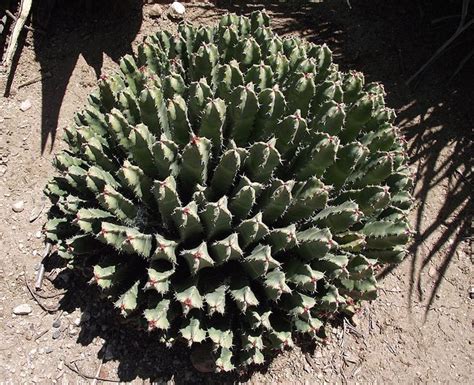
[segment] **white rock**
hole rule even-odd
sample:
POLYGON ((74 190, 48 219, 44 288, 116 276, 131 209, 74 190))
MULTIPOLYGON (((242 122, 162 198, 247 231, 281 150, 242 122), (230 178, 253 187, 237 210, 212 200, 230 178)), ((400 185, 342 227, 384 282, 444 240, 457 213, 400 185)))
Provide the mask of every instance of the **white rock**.
POLYGON ((28 304, 23 304, 16 306, 13 310, 13 314, 18 315, 27 315, 31 313, 32 311, 32 309, 30 305, 28 304))
POLYGON ((25 99, 20 105, 20 110, 24 112, 28 110, 32 107, 32 104, 30 100, 29 99, 25 99))
POLYGON ((35 237, 38 239, 42 238, 43 235, 41 231, 39 230, 35 233, 35 237))
POLYGON ((76 317, 78 318, 75 318, 73 322, 75 326, 80 326, 81 322, 81 318, 80 317, 76 317))
POLYGON ((186 10, 183 4, 175 1, 170 6, 170 12, 172 16, 176 16, 181 17, 183 16, 186 10))
POLYGON ((12 209, 13 211, 18 213, 23 211, 24 209, 24 201, 21 200, 16 202, 12 205, 12 209))

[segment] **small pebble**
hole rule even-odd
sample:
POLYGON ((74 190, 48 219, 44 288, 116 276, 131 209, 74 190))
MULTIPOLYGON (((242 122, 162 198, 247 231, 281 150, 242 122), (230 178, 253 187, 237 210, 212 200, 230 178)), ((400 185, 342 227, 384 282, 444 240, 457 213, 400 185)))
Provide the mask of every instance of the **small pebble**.
POLYGON ((153 4, 150 9, 149 11, 149 15, 152 17, 157 18, 161 17, 163 13, 163 11, 160 5, 158 4, 153 4))
POLYGON ((59 319, 57 319, 53 322, 52 327, 55 328, 59 328, 61 325, 61 320, 59 319))
POLYGON ((31 313, 32 311, 32 309, 30 305, 28 304, 23 304, 16 306, 13 310, 13 314, 18 315, 27 315, 31 313))
POLYGON ((61 334, 61 331, 59 329, 55 329, 52 334, 52 338, 55 339, 56 339, 60 338, 61 334))
POLYGON ((46 347, 44 351, 45 351, 46 354, 48 354, 52 352, 54 350, 52 348, 48 346, 49 347, 46 347))
POLYGON ((24 112, 28 110, 32 107, 32 104, 30 100, 29 99, 25 99, 20 105, 20 110, 24 112))
POLYGON ((170 6, 170 16, 175 17, 182 17, 186 11, 184 6, 182 3, 174 1, 170 6))
POLYGON ((35 237, 38 239, 42 238, 42 233, 39 229, 35 234, 35 237))
POLYGON ((12 205, 12 210, 17 213, 22 212, 24 209, 24 201, 21 200, 16 202, 12 205))

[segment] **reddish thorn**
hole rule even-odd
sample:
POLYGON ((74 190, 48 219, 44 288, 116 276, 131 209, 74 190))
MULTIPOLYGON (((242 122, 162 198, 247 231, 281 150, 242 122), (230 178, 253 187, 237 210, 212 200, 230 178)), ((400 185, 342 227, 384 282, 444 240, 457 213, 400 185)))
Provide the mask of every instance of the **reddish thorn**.
POLYGON ((199 143, 200 139, 200 137, 193 135, 191 141, 192 144, 196 144, 199 143))
POLYGON ((188 307, 190 308, 194 307, 192 305, 192 300, 189 298, 188 298, 184 300, 183 304, 188 307))
POLYGON ((198 251, 197 252, 193 254, 193 258, 196 259, 200 260, 202 257, 202 253, 198 251))
POLYGON ((184 208, 183 210, 183 214, 188 215, 190 213, 190 209, 188 208, 184 208))
POLYGON ((150 320, 152 321, 148 321, 148 329, 151 330, 155 329, 156 327, 156 321, 154 320, 150 320))

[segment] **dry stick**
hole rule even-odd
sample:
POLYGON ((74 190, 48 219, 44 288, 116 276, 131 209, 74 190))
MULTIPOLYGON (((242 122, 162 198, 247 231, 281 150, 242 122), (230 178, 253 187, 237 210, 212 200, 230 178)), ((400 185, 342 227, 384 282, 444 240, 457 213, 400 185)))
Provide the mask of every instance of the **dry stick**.
POLYGON ((26 273, 24 270, 24 281, 25 285, 33 298, 44 311, 46 311, 50 313, 54 313, 58 311, 59 309, 59 303, 58 305, 54 307, 50 307, 42 303, 34 291, 27 282, 26 273))
POLYGON ((49 329, 46 329, 44 330, 37 335, 34 340, 36 341, 48 332, 49 329))
POLYGON ((29 15, 32 5, 32 0, 22 0, 20 7, 20 14, 15 23, 11 37, 10 41, 7 48, 3 64, 6 70, 7 76, 9 76, 10 71, 12 62, 18 43, 18 39, 23 28, 29 15))
POLYGON ((96 376, 87 375, 87 374, 81 372, 75 363, 74 362, 74 367, 69 363, 65 361, 64 363, 66 367, 77 374, 81 377, 85 379, 100 381, 118 383, 122 382, 119 380, 104 378, 96 376))
POLYGON ((103 359, 102 359, 98 368, 94 379, 91 384, 92 385, 96 385, 97 383, 98 377, 102 368, 103 363, 103 359))
MULTIPOLYGON (((46 205, 44 202, 37 213, 33 211, 32 211, 30 215, 29 222, 32 223, 41 215, 46 205)), ((18 89, 34 83, 35 81, 36 83, 36 78, 31 81, 28 81, 19 85, 18 88, 18 89)), ((44 75, 45 79, 47 74, 52 75, 48 72, 49 73, 45 73, 44 75)), ((40 80, 42 80, 42 77, 40 77, 40 80)))
MULTIPOLYGON (((18 89, 34 84, 43 80, 51 77, 53 75, 49 72, 47 72, 43 74, 32 79, 21 84, 17 87, 18 89)), ((44 208, 44 204, 42 208, 39 212, 35 217, 31 217, 35 219, 31 219, 30 217, 30 222, 32 222, 37 219, 42 212, 44 208)))
MULTIPOLYGON (((36 29, 28 25, 25 25, 24 28, 32 32, 38 32, 42 34, 45 34, 45 32, 41 30, 36 29)), ((17 17, 8 10, 5 11, 5 12, 7 16, 8 16, 14 20, 15 22, 17 19, 17 17)))
POLYGON ((40 298, 45 299, 57 298, 56 297, 64 295, 68 291, 64 290, 57 293, 48 295, 45 295, 38 293, 35 294, 40 298))
POLYGON ((44 279, 45 267, 43 261, 50 254, 51 248, 51 243, 47 242, 49 243, 46 243, 44 253, 43 251, 42 261, 40 264, 36 278, 35 284, 35 288, 36 290, 40 290, 42 285, 43 277, 44 279))

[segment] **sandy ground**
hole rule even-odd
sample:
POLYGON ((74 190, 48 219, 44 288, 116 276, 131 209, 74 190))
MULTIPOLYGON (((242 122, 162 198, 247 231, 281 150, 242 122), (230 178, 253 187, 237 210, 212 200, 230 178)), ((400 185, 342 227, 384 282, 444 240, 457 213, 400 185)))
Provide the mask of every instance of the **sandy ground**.
MULTIPOLYGON (((472 383, 474 379, 472 367, 473 317, 469 289, 473 283, 470 238, 471 226, 469 200, 469 133, 472 128, 472 87, 464 79, 473 70, 467 66, 450 84, 446 83, 454 68, 443 61, 427 71, 413 90, 403 83, 442 41, 444 30, 432 33, 414 10, 387 6, 381 1, 353 3, 350 11, 344 2, 328 1, 307 9, 270 7, 276 29, 281 33, 297 33, 318 42, 327 41, 344 69, 352 68, 363 71, 369 80, 383 81, 387 92, 389 104, 397 109, 399 126, 404 130, 413 167, 416 174, 415 205, 412 215, 412 224, 417 233, 408 258, 400 266, 382 272, 379 299, 365 305, 352 321, 335 328, 328 346, 296 348, 277 357, 268 366, 249 373, 216 375, 196 374, 184 349, 167 350, 117 324, 110 308, 94 301, 91 293, 78 278, 63 272, 56 280, 56 286, 45 280, 40 300, 47 307, 41 308, 28 291, 26 283, 32 286, 44 247, 40 232, 48 206, 42 194, 43 187, 53 174, 52 157, 60 148, 62 131, 94 87, 98 74, 112 71, 118 58, 140 42, 145 35, 162 28, 174 29, 175 24, 169 20, 150 18, 150 6, 134 11, 125 17, 98 22, 84 21, 70 10, 56 11, 46 37, 28 35, 17 66, 10 96, 0 100, 0 383, 90 383, 88 376, 139 383, 153 381, 183 383, 248 381, 256 383, 374 382, 387 383, 472 383), (33 309, 29 315, 13 315, 13 308, 26 303, 33 309), (37 78, 41 71, 47 76, 42 81, 19 88, 24 82, 37 78), (20 201, 24 202, 23 209, 16 213, 11 207, 20 201), (26 100, 32 104, 25 112, 20 109, 26 100), (69 289, 65 295, 61 285, 69 289)), ((189 5, 186 18, 193 23, 209 23, 225 10, 204 4, 189 5)))

